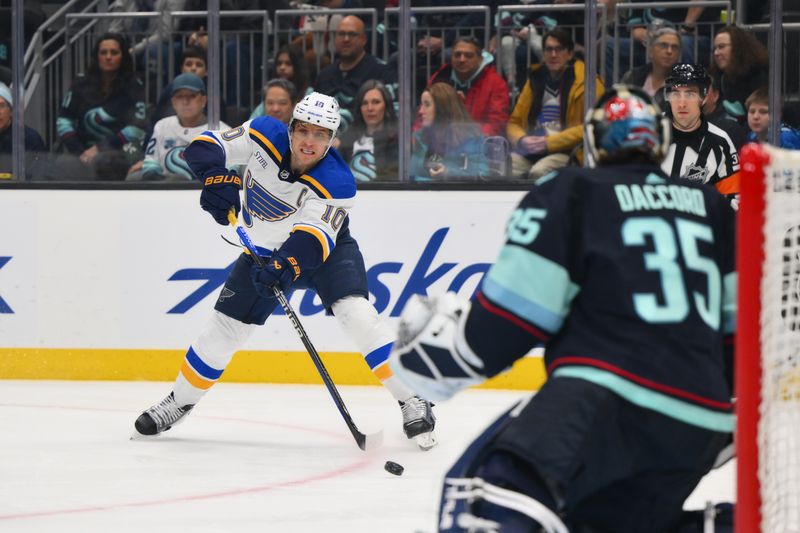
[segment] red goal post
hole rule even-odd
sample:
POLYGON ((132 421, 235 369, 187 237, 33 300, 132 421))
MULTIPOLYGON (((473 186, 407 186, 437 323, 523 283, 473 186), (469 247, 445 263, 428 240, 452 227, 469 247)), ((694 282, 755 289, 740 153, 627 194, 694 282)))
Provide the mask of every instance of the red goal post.
POLYGON ((764 145, 750 144, 741 149, 741 197, 737 226, 738 307, 737 312, 735 397, 736 401, 737 500, 735 522, 737 533, 772 533, 800 531, 800 152, 778 149, 764 145))

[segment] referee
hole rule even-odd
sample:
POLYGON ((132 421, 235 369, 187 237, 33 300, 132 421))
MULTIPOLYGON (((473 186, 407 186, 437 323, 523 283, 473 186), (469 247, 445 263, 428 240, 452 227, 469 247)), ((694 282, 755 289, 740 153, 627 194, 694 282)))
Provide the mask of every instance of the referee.
POLYGON ((709 121, 703 116, 702 107, 710 82, 710 78, 704 67, 696 64, 680 63, 673 66, 665 81, 665 99, 668 103, 667 114, 672 123, 672 141, 666 157, 662 163, 662 170, 674 178, 686 179, 697 182, 713 184, 719 192, 734 199, 739 192, 739 162, 738 153, 729 135, 722 129, 709 121))

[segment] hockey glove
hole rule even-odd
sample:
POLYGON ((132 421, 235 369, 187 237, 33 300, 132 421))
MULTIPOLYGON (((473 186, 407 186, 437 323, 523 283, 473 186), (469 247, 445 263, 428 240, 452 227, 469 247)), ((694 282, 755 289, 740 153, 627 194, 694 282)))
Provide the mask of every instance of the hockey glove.
POLYGON ((221 172, 213 171, 207 174, 203 180, 203 187, 200 198, 200 204, 203 209, 209 212, 220 225, 229 225, 228 212, 233 207, 237 216, 241 208, 240 190, 242 189, 242 180, 235 172, 225 170, 221 172))
POLYGON ((400 318, 398 340, 393 347, 389 362, 392 373, 414 392, 429 401, 442 401, 450 398, 461 389, 480 383, 487 378, 482 374, 483 364, 479 357, 473 353, 463 336, 463 324, 469 311, 470 303, 461 300, 452 292, 436 298, 426 298, 415 295, 408 302, 400 318))
POLYGON ((251 268, 251 279, 258 294, 263 297, 268 298, 275 298, 273 287, 278 287, 285 292, 300 275, 301 271, 299 264, 293 256, 283 257, 276 252, 266 262, 265 267, 260 267, 254 264, 251 268))

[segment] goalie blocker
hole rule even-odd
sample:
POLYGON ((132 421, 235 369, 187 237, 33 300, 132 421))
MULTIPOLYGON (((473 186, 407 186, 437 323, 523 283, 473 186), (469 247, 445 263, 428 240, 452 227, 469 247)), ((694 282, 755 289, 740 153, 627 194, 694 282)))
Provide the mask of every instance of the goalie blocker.
POLYGON ((389 361, 395 375, 417 393, 440 402, 464 388, 498 374, 537 345, 544 344, 548 379, 537 394, 502 417, 477 438, 448 474, 442 496, 439 528, 443 531, 574 531, 661 532, 681 530, 684 518, 682 504, 713 465, 718 454, 732 438, 733 418, 729 378, 730 354, 724 347, 735 321, 734 212, 724 198, 711 188, 671 180, 658 166, 668 144, 668 126, 648 95, 637 89, 615 85, 587 116, 587 137, 597 169, 568 168, 539 179, 509 218, 506 243, 469 304, 452 296, 417 301, 400 316, 400 338, 389 361), (697 209, 680 209, 678 198, 697 198, 697 209))

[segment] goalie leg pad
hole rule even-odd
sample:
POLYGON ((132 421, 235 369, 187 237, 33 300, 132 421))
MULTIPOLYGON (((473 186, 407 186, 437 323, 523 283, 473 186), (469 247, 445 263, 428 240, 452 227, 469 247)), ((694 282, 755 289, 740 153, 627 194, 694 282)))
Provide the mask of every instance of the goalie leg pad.
POLYGON ((440 507, 439 525, 440 531, 449 533, 473 530, 477 528, 482 531, 543 531, 555 533, 563 533, 568 530, 561 519, 554 511, 556 502, 547 485, 531 467, 508 453, 495 451, 494 441, 505 427, 514 420, 525 403, 524 401, 502 415, 473 442, 446 475, 440 507))
POLYGON ((467 478, 446 478, 443 496, 442 517, 439 526, 442 532, 471 531, 477 524, 489 531, 503 532, 508 531, 541 531, 547 533, 569 533, 567 526, 554 510, 555 504, 544 483, 535 474, 521 480, 522 488, 515 485, 523 476, 520 472, 514 471, 503 465, 509 458, 503 454, 498 454, 491 457, 488 464, 481 470, 486 477, 479 476, 467 478), (501 461, 499 467, 496 460, 501 461))

